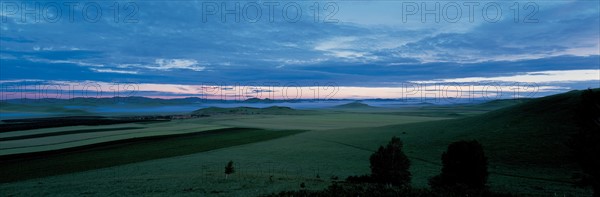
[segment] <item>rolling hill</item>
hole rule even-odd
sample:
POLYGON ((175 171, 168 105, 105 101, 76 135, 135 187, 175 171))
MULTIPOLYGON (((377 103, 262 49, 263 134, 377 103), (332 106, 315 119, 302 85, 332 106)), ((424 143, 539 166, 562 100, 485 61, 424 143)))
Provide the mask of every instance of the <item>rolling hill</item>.
POLYGON ((362 109, 377 108, 372 106, 371 106, 367 104, 357 101, 353 102, 340 105, 335 106, 332 108, 345 109, 362 109))
POLYGON ((580 95, 583 91, 573 91, 566 93, 523 101, 513 105, 479 115, 463 118, 420 123, 397 125, 382 127, 381 129, 401 136, 403 132, 409 135, 421 132, 426 132, 429 143, 408 143, 408 147, 421 148, 436 148, 443 151, 448 144, 457 139, 475 139, 480 141, 484 146, 486 152, 492 162, 507 165, 523 167, 531 166, 553 168, 572 168, 577 166, 571 157, 571 150, 567 145, 572 135, 576 133, 579 127, 576 115, 578 106, 581 101, 580 95))
POLYGON ((246 107, 223 108, 219 107, 210 107, 197 110, 191 114, 197 116, 224 115, 284 115, 301 114, 302 112, 289 107, 275 106, 274 106, 264 108, 246 107))

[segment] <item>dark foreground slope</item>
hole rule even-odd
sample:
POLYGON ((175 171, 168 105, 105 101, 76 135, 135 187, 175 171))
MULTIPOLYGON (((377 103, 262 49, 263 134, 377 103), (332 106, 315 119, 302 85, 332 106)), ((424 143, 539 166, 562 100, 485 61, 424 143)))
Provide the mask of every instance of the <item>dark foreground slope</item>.
MULTIPOLYGON (((490 174, 488 184, 493 192, 508 192, 520 196, 591 196, 591 190, 574 188, 575 180, 572 175, 583 172, 574 157, 573 150, 570 145, 575 134, 580 131, 579 111, 582 91, 572 91, 567 93, 529 100, 521 100, 513 105, 482 114, 458 119, 424 122, 372 128, 345 129, 339 131, 353 136, 342 138, 332 138, 326 139, 329 141, 373 153, 378 146, 387 142, 391 136, 399 136, 405 144, 403 150, 411 160, 412 186, 416 188, 422 188, 427 187, 427 180, 440 173, 441 165, 441 155, 452 142, 463 140, 478 140, 484 147, 485 153, 489 160, 488 166, 490 174)), ((405 196, 428 196, 414 194, 409 192, 405 196)), ((326 194, 330 190, 325 190, 322 196, 336 196, 326 194)), ((363 161, 368 164, 368 156, 363 161)), ((396 194, 390 196, 404 196, 396 194)))
POLYGON ((449 142, 435 136, 453 135, 459 138, 480 140, 484 145, 488 154, 493 161, 523 166, 528 165, 555 167, 561 167, 572 164, 568 144, 569 138, 577 132, 578 126, 576 113, 580 100, 581 91, 571 91, 571 92, 535 99, 473 117, 429 123, 397 126, 400 131, 414 131, 426 130, 431 132, 433 139, 438 138, 440 145, 446 146, 449 142))

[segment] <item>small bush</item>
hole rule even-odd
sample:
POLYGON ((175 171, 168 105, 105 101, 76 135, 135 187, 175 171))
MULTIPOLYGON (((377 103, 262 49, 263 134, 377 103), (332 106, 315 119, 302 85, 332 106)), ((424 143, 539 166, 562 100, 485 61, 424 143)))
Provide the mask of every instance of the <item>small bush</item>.
POLYGON ((226 166, 225 169, 224 174, 225 172, 226 178, 227 179, 229 175, 235 172, 233 165, 233 161, 229 161, 226 166))

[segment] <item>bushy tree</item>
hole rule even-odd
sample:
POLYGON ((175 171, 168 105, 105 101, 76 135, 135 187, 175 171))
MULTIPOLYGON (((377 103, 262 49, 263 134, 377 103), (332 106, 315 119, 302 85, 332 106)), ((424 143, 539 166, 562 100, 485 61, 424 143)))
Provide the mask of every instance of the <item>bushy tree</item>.
POLYGON ((370 160, 371 176, 371 180, 378 183, 389 184, 397 186, 406 185, 410 184, 411 175, 409 171, 410 163, 407 157, 402 150, 403 145, 400 138, 394 136, 389 143, 385 147, 381 145, 377 152, 371 155, 370 160))
POLYGON ((442 161, 443 165, 441 174, 431 178, 429 183, 434 190, 450 190, 463 193, 481 192, 485 190, 488 176, 487 164, 488 164, 482 145, 478 142, 473 140, 474 141, 461 141, 455 142, 449 145, 447 151, 442 154, 442 161))
POLYGON ((233 161, 229 161, 225 168, 225 173, 226 179, 227 179, 229 175, 235 172, 235 170, 233 166, 233 161))

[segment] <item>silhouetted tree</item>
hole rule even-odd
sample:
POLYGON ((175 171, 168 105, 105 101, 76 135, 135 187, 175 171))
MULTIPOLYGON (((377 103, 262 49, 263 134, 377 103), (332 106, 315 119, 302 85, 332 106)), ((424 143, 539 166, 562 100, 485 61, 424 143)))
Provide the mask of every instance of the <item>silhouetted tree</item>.
POLYGON ((231 174, 235 172, 233 165, 233 161, 229 161, 226 167, 225 168, 225 173, 226 179, 228 178, 229 174, 231 174))
POLYGON ((410 183, 411 175, 409 171, 410 162, 405 154, 403 153, 402 148, 403 145, 400 138, 394 136, 391 140, 385 147, 381 146, 378 151, 371 155, 370 159, 371 177, 372 181, 379 183, 395 185, 396 186, 407 185, 410 183))
POLYGON ((594 191, 594 197, 600 197, 600 91, 596 91, 589 89, 581 93, 581 101, 577 111, 577 118, 580 127, 578 133, 573 138, 571 142, 571 146, 573 149, 575 158, 582 168, 584 175, 578 180, 579 186, 591 186, 594 191))
POLYGON ((435 190, 451 190, 458 193, 464 193, 481 192, 485 190, 488 176, 487 161, 482 145, 478 142, 473 140, 474 141, 461 141, 455 142, 449 145, 447 151, 442 154, 442 161, 443 165, 441 174, 430 179, 429 184, 435 190))

